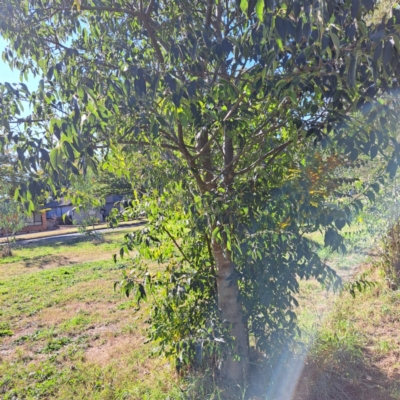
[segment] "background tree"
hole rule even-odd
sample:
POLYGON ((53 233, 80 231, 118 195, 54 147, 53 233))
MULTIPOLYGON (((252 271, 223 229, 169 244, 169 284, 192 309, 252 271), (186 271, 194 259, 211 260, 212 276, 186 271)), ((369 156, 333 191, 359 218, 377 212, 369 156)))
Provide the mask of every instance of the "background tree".
POLYGON ((3 152, 0 156, 0 230, 2 234, 6 236, 6 244, 2 250, 2 256, 12 256, 11 245, 11 237, 26 225, 26 214, 20 204, 13 199, 16 190, 18 189, 24 178, 24 172, 19 168, 15 159, 10 151, 3 148, 3 152))
POLYGON ((98 176, 94 176, 92 183, 94 185, 93 189, 94 193, 98 196, 105 197, 112 195, 126 195, 132 197, 133 191, 132 184, 124 177, 118 177, 111 173, 106 171, 101 171, 98 176))
POLYGON ((8 191, 7 195, 12 197, 17 189, 20 185, 24 178, 24 174, 18 166, 17 160, 12 155, 6 148, 2 154, 0 154, 0 184, 3 191, 6 190, 8 191))
MULTIPOLYGON (((0 0, 0 32, 10 44, 2 58, 20 71, 23 80, 29 72, 42 76, 37 90, 31 91, 24 83, 1 85, 2 143, 14 143, 21 165, 32 173, 30 183, 21 185, 18 195, 29 201, 47 185, 54 189, 56 183, 97 168, 119 151, 141 155, 145 151, 153 160, 163 159, 169 165, 164 184, 146 203, 150 226, 138 237, 127 236, 127 250, 138 240, 143 254, 164 262, 168 253, 173 261, 168 270, 169 282, 159 279, 155 283, 165 286, 166 299, 154 309, 152 337, 166 346, 179 363, 192 359, 193 348, 212 348, 225 341, 222 372, 225 377, 241 383, 249 368, 249 337, 253 338, 257 349, 269 355, 281 338, 293 335, 295 316, 292 310, 298 288, 297 278, 316 277, 320 282, 335 281, 335 273, 319 260, 303 233, 324 228, 326 245, 341 248, 340 228, 351 221, 351 205, 340 207, 309 191, 305 169, 317 145, 327 157, 337 155, 354 162, 361 153, 374 159, 379 152, 387 162, 387 173, 395 175, 399 145, 392 133, 397 122, 395 90, 398 86, 400 42, 398 32, 399 11, 394 10, 392 18, 367 26, 364 19, 376 6, 373 0, 331 1, 225 1, 215 2, 103 0, 72 1, 0 0), (30 101, 33 114, 23 119, 18 113, 24 101, 30 101), (176 323, 184 309, 190 317, 189 326, 176 323), (39 176, 36 172, 39 165, 45 173, 39 176)), ((127 277, 126 292, 136 288, 140 297, 147 291, 139 278, 127 277)))
POLYGON ((6 239, 6 243, 3 247, 2 254, 4 257, 12 255, 11 244, 11 240, 15 233, 21 230, 26 224, 26 214, 25 212, 19 203, 10 198, 9 194, 12 190, 11 184, 6 184, 2 183, 0 186, 0 231, 2 235, 5 235, 6 239))

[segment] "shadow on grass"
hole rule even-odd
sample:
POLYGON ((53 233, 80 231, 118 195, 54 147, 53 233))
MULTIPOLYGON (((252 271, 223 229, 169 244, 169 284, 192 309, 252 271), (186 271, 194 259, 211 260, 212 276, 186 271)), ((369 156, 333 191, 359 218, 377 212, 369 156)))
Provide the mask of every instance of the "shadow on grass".
MULTIPOLYGON (((82 246, 80 245, 86 244, 99 245, 112 243, 112 240, 104 239, 99 241, 95 235, 83 235, 78 237, 60 239, 60 238, 55 239, 49 238, 48 241, 38 242, 34 242, 22 245, 17 244, 15 248, 31 249, 33 248, 38 249, 42 247, 50 247, 55 250, 64 247, 72 248, 82 246)), ((122 244, 122 238, 121 241, 122 244)))
POLYGON ((309 358, 305 365, 293 400, 399 400, 399 395, 392 395, 399 390, 400 374, 393 375, 389 378, 385 372, 372 363, 370 351, 364 348, 360 349, 359 356, 352 350, 341 348, 336 348, 331 355, 323 352, 316 357, 309 358))
POLYGON ((39 256, 30 258, 29 260, 24 262, 24 266, 28 268, 44 268, 47 266, 51 265, 52 267, 56 266, 56 267, 69 265, 70 264, 74 264, 74 261, 68 259, 68 257, 61 255, 47 255, 43 256, 39 256))

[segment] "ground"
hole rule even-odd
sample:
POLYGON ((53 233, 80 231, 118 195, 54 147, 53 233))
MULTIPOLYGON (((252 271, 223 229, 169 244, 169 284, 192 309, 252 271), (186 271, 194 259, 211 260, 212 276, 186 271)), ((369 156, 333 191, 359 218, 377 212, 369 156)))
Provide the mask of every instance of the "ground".
POLYGON ((377 264, 363 266, 364 278, 374 282, 374 286, 353 298, 350 294, 345 292, 335 299, 332 309, 321 322, 316 333, 300 378, 297 394, 293 399, 300 400, 326 400, 330 399, 365 400, 400 400, 400 340, 398 334, 400 330, 400 292, 388 288, 381 270, 377 264))
POLYGON ((378 238, 358 232, 347 255, 326 255, 330 262, 347 281, 353 281, 361 278, 371 283, 370 287, 360 293, 357 291, 354 299, 347 289, 337 295, 320 292, 314 282, 303 282, 302 286, 299 315, 300 325, 304 333, 304 341, 308 342, 305 362, 298 378, 299 382, 293 400, 400 400, 400 327, 400 291, 389 288, 380 264, 379 245, 378 238))
POLYGON ((73 241, 23 247, 15 250, 12 258, 0 259, 0 399, 41 398, 68 399, 166 399, 166 393, 173 394, 177 387, 174 377, 166 360, 150 355, 150 346, 145 344, 146 314, 145 309, 135 312, 137 304, 113 291, 113 282, 120 277, 120 269, 124 268, 124 264, 114 264, 111 255, 119 249, 124 232, 106 233, 104 243, 94 243, 91 238, 84 237, 73 241))
MULTIPOLYGON (((87 236, 55 242, 39 242, 14 249, 14 257, 0 259, 0 399, 184 399, 181 389, 187 387, 177 376, 167 360, 151 353, 151 346, 145 343, 149 308, 144 303, 138 311, 136 303, 113 290, 113 284, 130 261, 112 262, 112 254, 118 251, 125 231, 104 233, 104 243, 87 236)), ((345 280, 351 280, 361 273, 366 273, 365 279, 374 282, 374 286, 353 298, 345 290, 341 295, 325 292, 316 281, 301 282, 299 321, 306 353, 297 358, 294 369, 283 368, 287 384, 279 384, 280 389, 285 389, 283 397, 263 395, 251 399, 272 400, 385 400, 400 400, 400 292, 388 288, 374 252, 376 244, 369 236, 361 235, 354 242, 348 255, 337 255, 321 249, 319 254, 337 268, 345 280), (288 396, 288 387, 293 388, 288 396)), ((209 391, 202 395, 199 390, 193 399, 219 399, 218 390, 212 398, 209 391)), ((314 235, 315 242, 321 242, 322 235, 314 235)), ((151 264, 153 271, 160 267, 151 264)))

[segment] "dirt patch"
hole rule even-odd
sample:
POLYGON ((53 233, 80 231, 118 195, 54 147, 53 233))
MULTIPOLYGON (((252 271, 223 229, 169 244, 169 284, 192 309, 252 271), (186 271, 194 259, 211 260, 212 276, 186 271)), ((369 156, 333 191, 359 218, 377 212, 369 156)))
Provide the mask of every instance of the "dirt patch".
POLYGON ((389 378, 376 366, 371 365, 367 367, 360 365, 361 377, 356 380, 346 377, 346 370, 340 371, 321 369, 318 364, 308 363, 305 367, 293 400, 389 400, 398 400, 398 397, 391 396, 385 389, 387 386, 389 378))
POLYGON ((36 324, 29 323, 31 324, 26 324, 24 327, 17 329, 14 333, 12 337, 9 337, 9 341, 13 341, 11 342, 17 341, 23 337, 25 337, 31 335, 35 332, 36 332, 39 327, 39 324, 35 323, 36 324))
POLYGON ((34 344, 24 344, 16 346, 5 346, 0 348, 0 362, 12 362, 21 361, 25 363, 33 361, 36 362, 46 360, 47 355, 38 353, 42 347, 42 344, 36 343, 34 344))
POLYGON ((336 299, 334 310, 327 318, 320 331, 322 339, 316 337, 316 344, 311 350, 299 380, 294 400, 400 400, 400 340, 398 334, 400 330, 400 316, 399 312, 400 296, 394 292, 388 292, 379 269, 366 264, 356 272, 366 271, 368 281, 374 282, 375 286, 361 293, 357 293, 355 300, 347 293, 336 299))
POLYGON ((393 353, 389 355, 381 358, 380 360, 376 362, 376 366, 380 369, 386 371, 387 375, 387 377, 391 380, 395 380, 399 381, 400 379, 400 359, 399 354, 395 354, 393 353))
POLYGON ((67 257, 60 255, 47 255, 45 256, 34 257, 24 263, 24 266, 28 268, 35 268, 46 269, 55 267, 64 266, 72 264, 72 260, 67 257))
POLYGON ((141 336, 131 335, 120 335, 116 337, 110 336, 102 340, 106 343, 100 344, 96 343, 96 345, 88 349, 85 353, 85 360, 89 362, 95 363, 101 366, 107 365, 110 361, 118 359, 121 354, 125 354, 128 350, 130 351, 133 349, 141 347, 142 349, 145 338, 141 336))
POLYGON ((24 262, 24 266, 27 268, 31 268, 48 269, 65 266, 95 261, 111 260, 110 251, 106 251, 108 252, 104 254, 97 252, 84 252, 80 254, 52 255, 41 256, 32 258, 28 261, 24 262))
POLYGON ((1 342, 0 353, 0 360, 3 358, 15 353, 16 343, 25 337, 32 335, 36 332, 40 325, 31 323, 25 324, 20 328, 14 329, 13 334, 14 335, 2 338, 1 342))
POLYGON ((38 319, 41 323, 45 323, 47 327, 48 326, 54 326, 59 325, 80 314, 91 316, 103 316, 105 318, 116 309, 116 305, 114 303, 92 302, 74 302, 69 302, 65 306, 59 307, 50 307, 42 310, 38 319))

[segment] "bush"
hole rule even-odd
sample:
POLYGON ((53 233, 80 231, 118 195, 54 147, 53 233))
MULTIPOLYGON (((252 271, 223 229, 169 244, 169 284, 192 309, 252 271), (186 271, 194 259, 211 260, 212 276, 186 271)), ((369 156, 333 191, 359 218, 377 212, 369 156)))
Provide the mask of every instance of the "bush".
POLYGON ((12 255, 11 246, 11 238, 20 230, 26 225, 26 216, 22 209, 18 203, 12 200, 3 200, 0 204, 0 231, 3 231, 6 237, 6 243, 3 247, 1 254, 2 257, 7 257, 12 255))
POLYGON ((399 285, 400 279, 400 221, 397 221, 389 230, 383 238, 382 243, 381 258, 381 262, 385 275, 389 287, 393 289, 397 289, 399 285))

